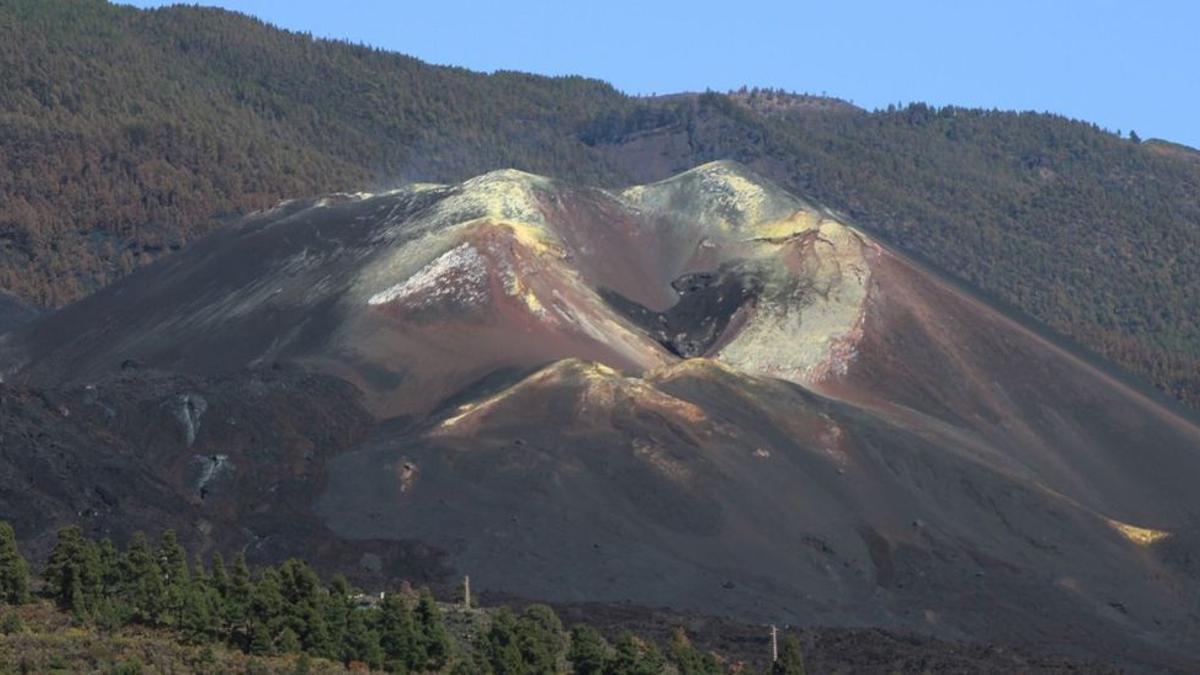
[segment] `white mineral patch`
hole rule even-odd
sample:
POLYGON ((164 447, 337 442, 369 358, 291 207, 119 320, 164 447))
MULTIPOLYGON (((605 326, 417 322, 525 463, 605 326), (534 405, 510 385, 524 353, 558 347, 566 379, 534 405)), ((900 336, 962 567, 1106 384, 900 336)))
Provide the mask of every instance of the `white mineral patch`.
POLYGON ((182 394, 175 398, 175 417, 181 424, 184 430, 187 446, 191 447, 194 443, 200 427, 200 421, 207 408, 207 401, 202 397, 195 394, 182 394))
POLYGON ((199 492, 203 490, 213 481, 226 473, 230 473, 234 470, 234 466, 230 461, 228 455, 220 454, 209 456, 195 456, 194 460, 199 466, 200 472, 195 482, 194 489, 199 492))
POLYGON ((487 262, 469 243, 463 243, 441 255, 404 281, 371 296, 368 301, 368 305, 377 305, 400 301, 406 301, 418 307, 429 306, 446 301, 468 306, 481 304, 487 301, 487 262))

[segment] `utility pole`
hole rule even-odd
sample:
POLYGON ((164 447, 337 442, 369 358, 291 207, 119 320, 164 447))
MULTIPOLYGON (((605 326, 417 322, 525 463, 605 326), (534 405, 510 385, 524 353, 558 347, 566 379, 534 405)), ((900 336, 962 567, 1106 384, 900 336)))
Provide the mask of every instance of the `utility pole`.
POLYGON ((777 629, 775 625, 771 625, 771 637, 772 659, 772 663, 778 662, 777 629))
POLYGON ((471 607, 471 601, 470 580, 469 575, 464 575, 464 580, 463 584, 464 590, 464 607, 469 610, 471 607))

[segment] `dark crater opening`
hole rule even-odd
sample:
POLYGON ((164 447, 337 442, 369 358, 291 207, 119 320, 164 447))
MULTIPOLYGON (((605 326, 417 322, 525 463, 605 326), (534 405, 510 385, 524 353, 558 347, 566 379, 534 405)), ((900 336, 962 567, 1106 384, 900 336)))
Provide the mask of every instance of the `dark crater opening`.
POLYGON ((693 358, 705 355, 724 332, 735 312, 744 305, 756 302, 762 287, 761 281, 751 273, 738 267, 723 267, 716 271, 691 273, 680 276, 670 284, 679 295, 679 299, 672 307, 663 312, 656 312, 609 289, 601 289, 600 293, 608 304, 673 353, 683 358, 693 358))

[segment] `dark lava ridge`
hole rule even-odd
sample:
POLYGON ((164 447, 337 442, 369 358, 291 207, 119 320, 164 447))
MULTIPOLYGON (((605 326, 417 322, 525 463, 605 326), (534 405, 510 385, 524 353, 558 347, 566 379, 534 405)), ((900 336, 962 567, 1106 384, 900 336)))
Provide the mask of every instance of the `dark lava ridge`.
POLYGON ((671 282, 671 286, 680 297, 675 304, 663 312, 656 312, 609 289, 601 289, 601 295, 610 306, 648 334, 672 353, 682 358, 695 358, 707 355, 718 342, 736 313, 745 306, 754 306, 762 289, 762 281, 739 265, 733 265, 710 272, 695 272, 682 275, 671 282))

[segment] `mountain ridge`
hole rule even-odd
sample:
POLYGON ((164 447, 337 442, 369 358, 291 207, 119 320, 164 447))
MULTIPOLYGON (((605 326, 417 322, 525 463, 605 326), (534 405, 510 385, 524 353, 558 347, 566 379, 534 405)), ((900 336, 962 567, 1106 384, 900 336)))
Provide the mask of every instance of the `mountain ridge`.
POLYGON ((514 73, 484 75, 423 64, 412 58, 283 31, 236 13, 185 7, 141 11, 92 0, 13 1, 0 8, 5 85, 0 88, 0 142, 10 155, 0 169, 0 287, 38 306, 62 306, 240 215, 297 196, 391 186, 404 178, 454 182, 508 165, 602 187, 654 181, 712 159, 733 158, 846 214, 863 228, 1118 363, 1195 408, 1200 389, 1200 303, 1195 222, 1200 222, 1200 166, 1153 143, 1137 145, 1089 125, 1049 115, 911 106, 897 110, 859 111, 758 91, 637 99, 585 78, 542 78, 514 73))

